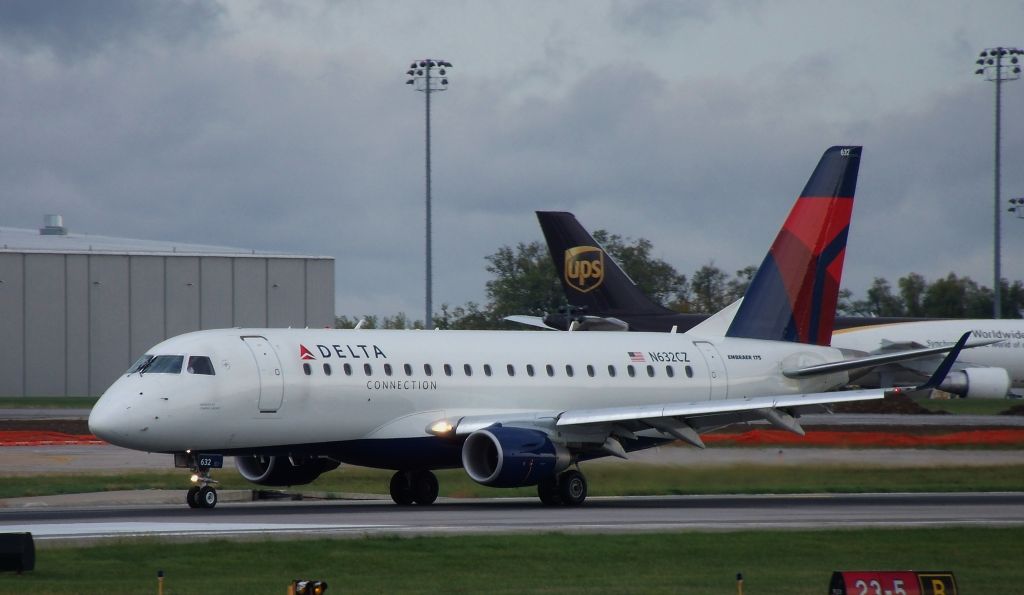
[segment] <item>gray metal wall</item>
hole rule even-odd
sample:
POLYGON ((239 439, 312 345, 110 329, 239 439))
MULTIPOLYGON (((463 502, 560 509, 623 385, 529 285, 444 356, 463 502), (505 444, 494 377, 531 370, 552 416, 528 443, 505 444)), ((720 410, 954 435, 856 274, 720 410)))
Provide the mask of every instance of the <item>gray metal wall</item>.
POLYGON ((334 320, 334 259, 100 254, 69 254, 0 252, 0 396, 100 395, 139 355, 165 338, 199 329, 238 327, 330 327, 334 320))

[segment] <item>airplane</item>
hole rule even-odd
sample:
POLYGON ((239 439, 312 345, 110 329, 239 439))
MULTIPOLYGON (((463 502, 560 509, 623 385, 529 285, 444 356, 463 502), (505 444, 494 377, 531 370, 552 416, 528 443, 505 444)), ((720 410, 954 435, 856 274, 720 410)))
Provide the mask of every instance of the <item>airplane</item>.
MULTIPOLYGON (((210 470, 223 467, 223 456, 235 456, 240 475, 257 485, 304 485, 343 463, 394 470, 389 487, 392 500, 401 505, 434 503, 440 486, 432 470, 462 467, 475 482, 494 487, 535 486, 544 505, 582 505, 589 489, 579 463, 604 456, 627 457, 629 452, 679 439, 703 448, 702 432, 738 422, 761 420, 802 435, 799 414, 831 404, 883 398, 883 389, 828 392, 847 383, 849 370, 938 353, 950 353, 926 384, 939 383, 968 338, 964 336, 956 345, 904 351, 849 360, 840 350, 819 344, 831 331, 827 307, 817 308, 811 290, 825 276, 837 285, 844 254, 830 254, 831 264, 804 274, 793 295, 810 296, 793 308, 770 287, 755 282, 747 293, 746 310, 771 323, 731 327, 724 334, 678 333, 539 333, 527 331, 451 331, 336 329, 225 329, 198 331, 170 338, 151 348, 101 396, 89 415, 90 432, 109 443, 136 450, 174 454, 175 467, 191 469, 193 485, 185 495, 190 508, 212 509, 219 501, 210 470)), ((834 147, 825 152, 807 187, 839 189, 798 198, 786 227, 796 218, 805 223, 803 235, 814 247, 831 244, 848 224, 861 147, 834 147)), ((768 259, 784 264, 795 244, 777 243, 768 259)), ((800 271, 772 265, 757 274, 800 276, 800 271)))
MULTIPOLYGON (((708 315, 676 312, 662 306, 644 294, 570 212, 538 211, 537 215, 567 299, 571 307, 569 311, 543 316, 509 316, 508 320, 547 329, 668 332, 673 329, 685 331, 706 320, 708 315)), ((891 317, 836 317, 831 345, 856 355, 877 354, 915 348, 951 345, 966 331, 976 339, 998 339, 1002 341, 965 352, 938 389, 967 398, 1001 398, 1021 396, 1012 389, 1024 388, 1024 319, 997 320, 971 319, 949 320, 891 317)), ((873 368, 856 375, 855 385, 866 388, 907 385, 923 381, 935 368, 940 358, 933 356, 873 368)))

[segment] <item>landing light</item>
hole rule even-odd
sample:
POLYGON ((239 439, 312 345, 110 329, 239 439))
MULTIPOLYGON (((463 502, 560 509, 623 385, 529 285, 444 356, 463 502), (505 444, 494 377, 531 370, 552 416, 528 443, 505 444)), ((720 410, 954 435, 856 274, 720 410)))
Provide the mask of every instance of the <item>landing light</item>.
POLYGON ((193 483, 197 483, 199 479, 199 477, 197 474, 193 474, 192 476, 191 474, 190 481, 193 483))
POLYGON ((428 431, 433 434, 439 436, 450 434, 454 430, 454 426, 446 420, 440 420, 429 426, 428 431))

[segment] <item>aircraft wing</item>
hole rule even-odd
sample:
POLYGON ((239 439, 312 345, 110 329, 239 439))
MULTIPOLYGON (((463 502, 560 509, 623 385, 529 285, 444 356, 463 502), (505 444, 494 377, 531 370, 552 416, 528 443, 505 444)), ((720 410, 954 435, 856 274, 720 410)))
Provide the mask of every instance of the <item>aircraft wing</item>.
POLYGON ((573 318, 569 324, 569 328, 565 329, 550 325, 544 317, 521 315, 504 316, 504 320, 548 330, 580 330, 603 331, 628 331, 630 326, 626 322, 614 317, 584 316, 573 318))
POLYGON ((512 315, 504 317, 504 320, 511 322, 548 330, 559 330, 554 327, 550 326, 544 322, 543 317, 524 315, 512 315))
MULTIPOLYGON (((653 433, 655 438, 668 436, 683 440, 701 448, 705 445, 698 434, 712 429, 746 421, 765 420, 775 427, 803 435, 804 431, 796 418, 805 411, 826 409, 829 404, 882 399, 888 391, 901 392, 903 388, 778 395, 768 395, 671 403, 554 411, 508 412, 498 415, 477 415, 442 421, 432 427, 443 428, 442 433, 465 435, 495 424, 535 428, 557 436, 565 443, 577 443, 581 452, 598 450, 608 454, 625 458, 626 450, 621 440, 635 441, 639 432, 653 433)), ((905 390, 933 388, 944 380, 967 341, 969 333, 965 333, 954 346, 941 349, 949 352, 926 383, 905 390)))
POLYGON ((940 347, 915 349, 866 355, 861 357, 799 368, 783 369, 783 375, 790 378, 802 378, 862 368, 866 368, 932 356, 937 354, 957 352, 961 350, 997 343, 1003 340, 989 340, 967 343, 967 338, 971 333, 965 333, 957 343, 953 345, 940 347))
POLYGON ((445 431, 457 436, 464 436, 496 424, 537 429, 558 437, 563 442, 578 444, 577 450, 584 452, 602 451, 606 454, 626 458, 626 450, 632 450, 630 440, 636 440, 642 433, 646 438, 679 439, 701 448, 705 446, 698 434, 733 424, 752 421, 767 421, 775 427, 803 435, 804 431, 796 419, 802 412, 827 410, 828 404, 880 399, 886 395, 886 389, 867 390, 752 397, 707 401, 556 411, 510 412, 494 415, 474 415, 444 422, 445 431))

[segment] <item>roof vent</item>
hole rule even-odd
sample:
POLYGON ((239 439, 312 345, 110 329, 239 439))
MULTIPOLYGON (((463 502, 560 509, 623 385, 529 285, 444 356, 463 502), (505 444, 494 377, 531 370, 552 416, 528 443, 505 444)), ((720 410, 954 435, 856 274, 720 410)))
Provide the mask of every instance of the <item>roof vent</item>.
POLYGON ((62 216, 58 214, 49 214, 44 216, 44 227, 39 230, 40 235, 67 235, 68 231, 64 226, 62 216))

